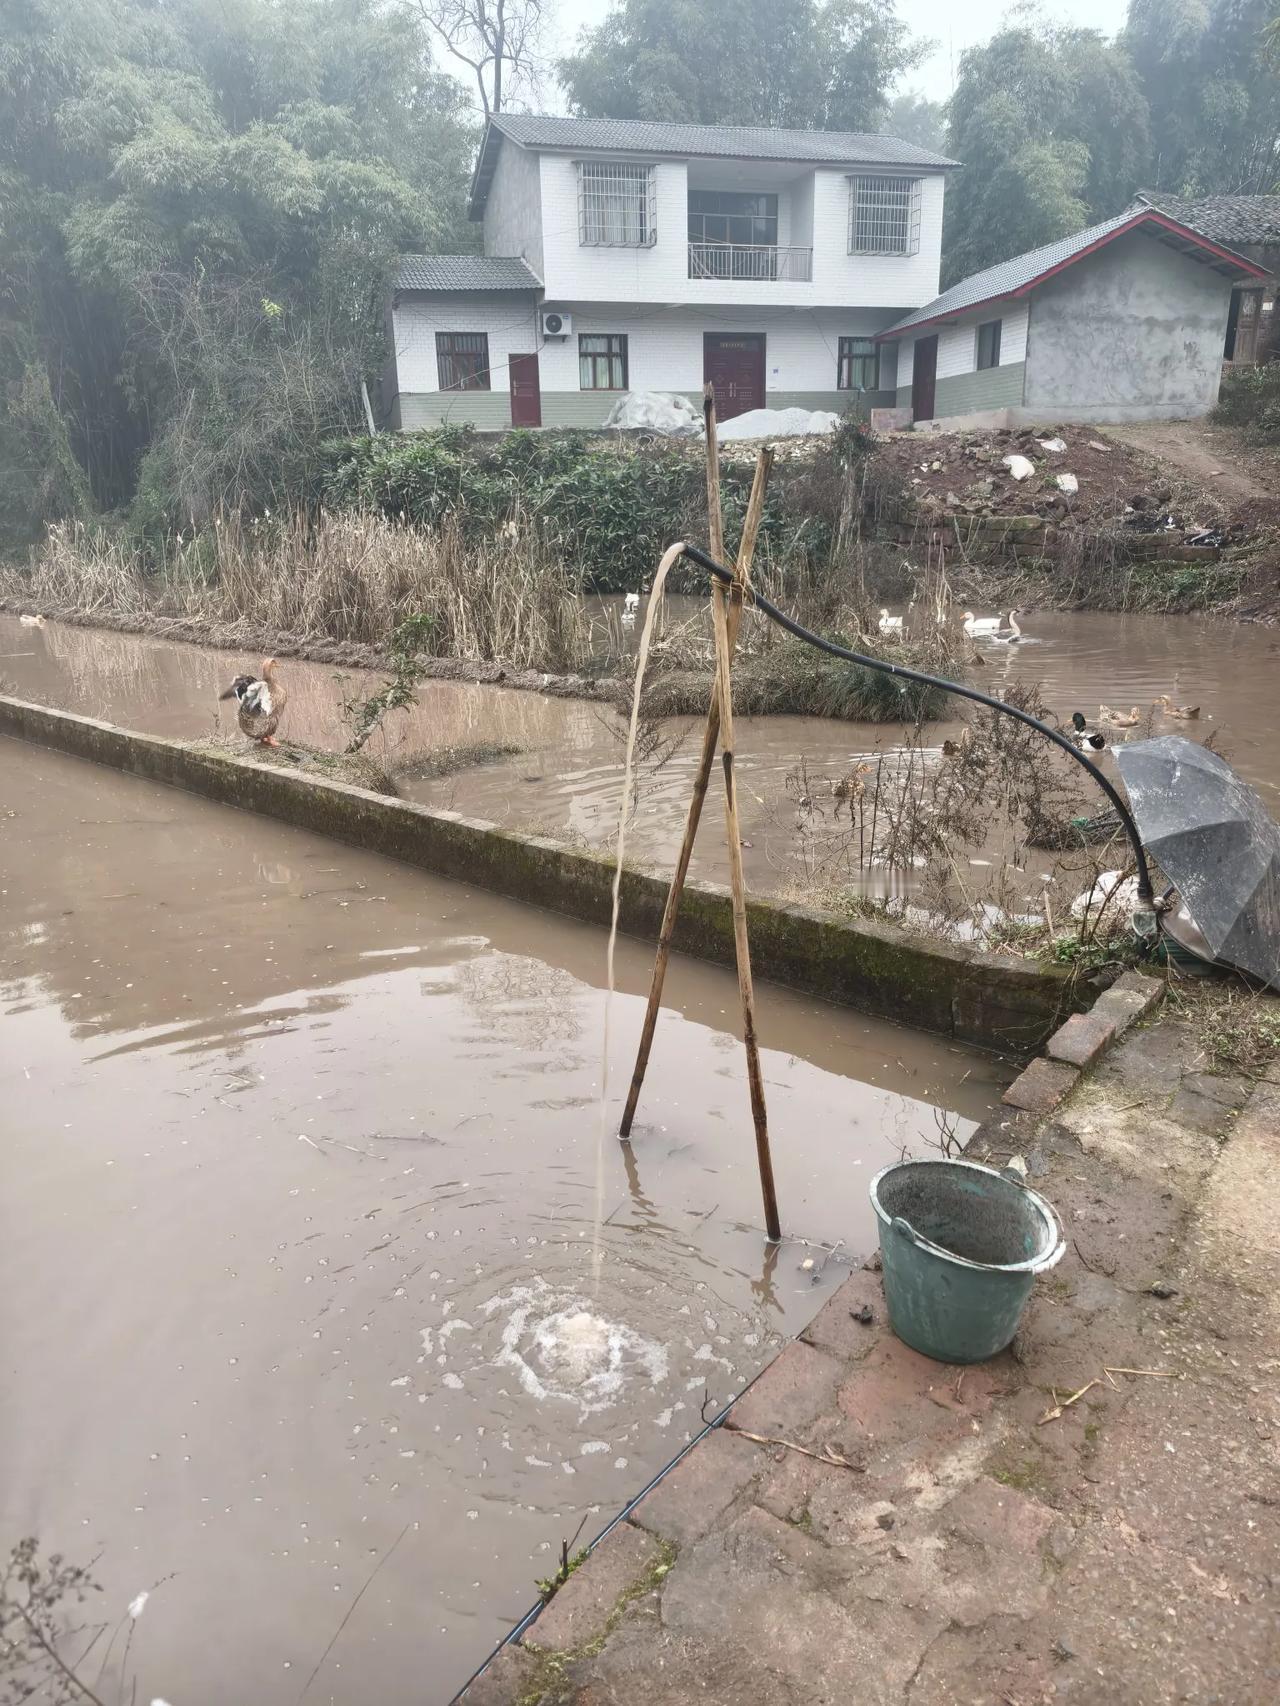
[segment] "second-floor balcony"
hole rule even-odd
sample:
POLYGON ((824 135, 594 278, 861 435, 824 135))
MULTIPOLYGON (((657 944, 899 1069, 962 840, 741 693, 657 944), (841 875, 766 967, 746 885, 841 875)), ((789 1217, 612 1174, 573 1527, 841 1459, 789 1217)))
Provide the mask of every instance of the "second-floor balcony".
POLYGON ((688 275, 690 279, 730 281, 808 282, 812 280, 813 249, 804 246, 691 240, 688 245, 688 275))

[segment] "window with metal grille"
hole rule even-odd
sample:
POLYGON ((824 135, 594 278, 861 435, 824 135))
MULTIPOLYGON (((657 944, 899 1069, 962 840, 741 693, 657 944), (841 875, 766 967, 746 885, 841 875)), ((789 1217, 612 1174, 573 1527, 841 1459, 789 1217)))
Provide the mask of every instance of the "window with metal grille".
POLYGON ((439 386, 442 391, 459 391, 486 390, 491 389, 487 333, 437 332, 436 341, 439 386))
POLYGON ((873 340, 861 337, 840 337, 838 341, 838 358, 837 389, 861 390, 878 390, 878 349, 873 340))
POLYGON ((976 366, 978 370, 996 367, 1000 364, 1001 336, 1002 320, 994 320, 978 326, 976 336, 976 366))
POLYGON ((650 165, 608 161, 580 161, 578 165, 580 243, 585 246, 651 246, 656 240, 656 200, 654 167, 650 165))
POLYGON ((579 340, 580 390, 626 390, 628 385, 627 369, 628 363, 627 336, 618 334, 581 334, 579 340))
POLYGON ((920 235, 921 180, 894 175, 858 175, 850 178, 848 252, 852 254, 883 255, 910 255, 918 252, 920 235))

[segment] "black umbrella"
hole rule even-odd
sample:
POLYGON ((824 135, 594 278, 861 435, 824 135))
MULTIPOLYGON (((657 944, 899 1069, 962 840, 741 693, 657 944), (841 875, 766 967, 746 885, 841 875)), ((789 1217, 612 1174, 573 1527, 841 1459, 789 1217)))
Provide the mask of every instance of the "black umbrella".
POLYGON ((1168 736, 1113 748, 1143 843, 1177 890, 1216 959, 1246 971, 1266 983, 1280 988, 1280 829, 1255 790, 1217 754, 1184 737, 1168 736))

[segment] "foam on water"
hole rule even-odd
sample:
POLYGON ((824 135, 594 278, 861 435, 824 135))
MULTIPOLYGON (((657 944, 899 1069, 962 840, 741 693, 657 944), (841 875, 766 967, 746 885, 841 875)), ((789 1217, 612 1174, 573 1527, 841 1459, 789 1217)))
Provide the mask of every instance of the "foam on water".
POLYGON ((576 1405, 581 1418, 605 1409, 615 1402, 629 1380, 639 1377, 658 1388, 668 1377, 667 1349, 626 1325, 597 1315, 585 1300, 574 1294, 556 1293, 540 1279, 529 1285, 517 1285, 491 1299, 484 1307, 487 1317, 506 1312, 495 1364, 513 1368, 524 1390, 538 1401, 558 1400, 576 1405))

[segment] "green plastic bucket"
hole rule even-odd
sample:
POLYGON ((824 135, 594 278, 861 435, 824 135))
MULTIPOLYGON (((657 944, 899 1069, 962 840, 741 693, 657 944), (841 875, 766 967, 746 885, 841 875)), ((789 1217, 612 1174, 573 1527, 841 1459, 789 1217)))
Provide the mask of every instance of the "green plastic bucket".
POLYGON ((870 1183, 870 1198, 878 1220, 886 1302, 893 1331, 912 1348, 945 1363, 973 1363, 995 1356, 1013 1340, 1036 1274, 1056 1265, 1066 1248, 1058 1215, 1046 1200, 1005 1173, 974 1163, 944 1159, 898 1162, 880 1171, 870 1183))

